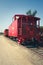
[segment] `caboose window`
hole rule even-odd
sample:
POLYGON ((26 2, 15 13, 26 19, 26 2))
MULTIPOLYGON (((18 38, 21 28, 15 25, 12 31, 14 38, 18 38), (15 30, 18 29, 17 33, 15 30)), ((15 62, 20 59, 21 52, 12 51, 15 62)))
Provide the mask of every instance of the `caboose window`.
POLYGON ((25 35, 26 33, 26 23, 24 24, 23 22, 22 27, 22 31, 23 33, 21 34, 25 35))
POLYGON ((24 16, 22 19, 22 22, 26 22, 26 18, 24 16))
POLYGON ((31 25, 32 23, 30 18, 28 18, 28 24, 31 25))
POLYGON ((36 23, 37 27, 41 26, 40 25, 40 20, 37 20, 36 23))
POLYGON ((38 26, 38 22, 37 20, 37 24, 38 26))
POLYGON ((21 18, 19 18, 18 21, 19 26, 17 27, 21 28, 21 18))

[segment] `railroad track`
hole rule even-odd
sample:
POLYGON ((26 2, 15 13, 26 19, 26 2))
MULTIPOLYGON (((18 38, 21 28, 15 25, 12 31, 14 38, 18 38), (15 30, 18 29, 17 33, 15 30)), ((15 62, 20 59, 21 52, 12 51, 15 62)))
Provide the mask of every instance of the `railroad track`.
POLYGON ((32 51, 32 52, 37 54, 41 57, 43 58, 43 47, 40 47, 36 48, 38 47, 35 48, 34 46, 30 46, 26 45, 28 46, 25 45, 25 47, 26 47, 32 51))
POLYGON ((43 47, 38 47, 40 48, 28 48, 26 49, 30 50, 30 55, 29 58, 30 56, 30 61, 35 65, 43 65, 43 47))
POLYGON ((37 48, 30 48, 30 50, 31 50, 37 54, 41 57, 43 58, 43 48, 41 47, 37 48))

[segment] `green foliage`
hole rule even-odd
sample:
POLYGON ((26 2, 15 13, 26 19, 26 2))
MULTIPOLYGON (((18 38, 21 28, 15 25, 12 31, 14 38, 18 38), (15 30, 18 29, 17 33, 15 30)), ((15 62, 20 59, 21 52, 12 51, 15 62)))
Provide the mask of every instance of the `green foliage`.
POLYGON ((31 15, 31 10, 30 10, 26 12, 27 15, 31 15))
POLYGON ((40 26, 40 28, 43 28, 43 26, 40 26))
POLYGON ((35 10, 32 15, 33 16, 35 16, 37 13, 37 11, 35 10))
POLYGON ((28 15, 35 16, 36 16, 37 12, 36 10, 32 12, 31 9, 25 13, 28 15))

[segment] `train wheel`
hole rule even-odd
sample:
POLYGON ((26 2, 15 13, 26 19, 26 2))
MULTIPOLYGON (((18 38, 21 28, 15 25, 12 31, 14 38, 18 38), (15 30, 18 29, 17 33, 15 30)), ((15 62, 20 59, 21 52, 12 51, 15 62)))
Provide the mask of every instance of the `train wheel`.
POLYGON ((32 38, 32 43, 34 47, 38 47, 39 46, 39 42, 34 38, 33 40, 32 38))
POLYGON ((35 47, 39 48, 37 47, 39 46, 37 41, 35 41, 34 46, 35 47))
POLYGON ((13 37, 13 40, 16 41, 16 37, 13 37))

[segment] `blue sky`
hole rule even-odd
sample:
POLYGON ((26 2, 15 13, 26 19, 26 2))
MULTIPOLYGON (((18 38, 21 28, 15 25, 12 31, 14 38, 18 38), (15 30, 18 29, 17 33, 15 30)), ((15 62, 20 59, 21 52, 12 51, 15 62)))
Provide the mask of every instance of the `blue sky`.
POLYGON ((37 10, 37 15, 36 16, 41 18, 40 23, 41 26, 43 26, 43 0, 0 0, 0 31, 4 31, 5 28, 8 28, 9 24, 10 25, 12 21, 12 17, 16 14, 26 14, 26 13, 30 8, 32 11, 37 10))

